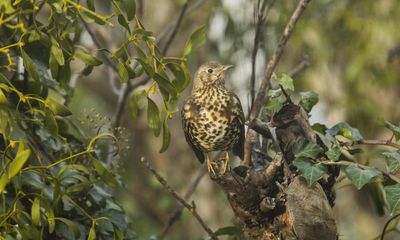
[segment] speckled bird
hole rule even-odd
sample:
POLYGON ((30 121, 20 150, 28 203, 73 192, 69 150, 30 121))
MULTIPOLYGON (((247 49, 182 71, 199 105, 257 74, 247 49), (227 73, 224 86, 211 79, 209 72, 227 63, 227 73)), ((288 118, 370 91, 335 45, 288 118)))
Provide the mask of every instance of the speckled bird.
MULTIPOLYGON (((203 163, 206 159, 209 172, 215 173, 209 158, 208 153, 214 151, 228 151, 232 150, 233 153, 243 159, 244 149, 244 115, 239 98, 232 92, 225 88, 225 72, 233 66, 228 65, 224 65, 214 62, 210 62, 204 64, 199 67, 194 76, 193 88, 191 94, 185 101, 181 113, 183 127, 186 139, 200 162, 203 163)), ((226 158, 224 173, 227 170, 228 158, 226 158)))

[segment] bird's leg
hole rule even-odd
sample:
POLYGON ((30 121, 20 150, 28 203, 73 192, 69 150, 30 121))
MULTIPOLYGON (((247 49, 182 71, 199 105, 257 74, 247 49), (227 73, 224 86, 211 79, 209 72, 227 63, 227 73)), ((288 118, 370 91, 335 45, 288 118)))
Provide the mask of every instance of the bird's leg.
POLYGON ((224 166, 223 174, 226 174, 224 173, 228 170, 229 166, 229 155, 227 151, 225 151, 225 156, 223 160, 224 161, 223 165, 224 163, 223 167, 224 166))
POLYGON ((216 175, 215 171, 214 171, 212 163, 207 153, 206 152, 206 156, 207 166, 208 172, 212 173, 211 172, 215 175, 216 175))

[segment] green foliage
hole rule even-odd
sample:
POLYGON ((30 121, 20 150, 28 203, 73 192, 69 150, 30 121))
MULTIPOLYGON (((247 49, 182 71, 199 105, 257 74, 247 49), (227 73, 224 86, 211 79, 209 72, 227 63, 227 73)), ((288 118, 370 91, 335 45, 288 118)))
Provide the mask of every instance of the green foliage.
POLYGON ((347 176, 353 184, 357 189, 361 189, 364 185, 371 181, 372 178, 378 177, 382 178, 382 173, 378 169, 370 167, 366 169, 363 169, 355 165, 350 165, 352 166, 349 166, 344 170, 347 176))
POLYGON ((303 108, 305 111, 310 112, 314 105, 317 104, 319 99, 318 94, 312 91, 308 91, 304 92, 300 92, 301 99, 299 103, 303 108))
POLYGON ((384 189, 386 194, 386 198, 390 208, 392 216, 393 215, 400 213, 400 184, 394 184, 396 185, 385 186, 384 189))
POLYGON ((326 131, 332 136, 341 135, 344 137, 354 141, 359 141, 363 139, 358 129, 352 127, 348 124, 349 123, 343 122, 335 125, 331 128, 326 131))

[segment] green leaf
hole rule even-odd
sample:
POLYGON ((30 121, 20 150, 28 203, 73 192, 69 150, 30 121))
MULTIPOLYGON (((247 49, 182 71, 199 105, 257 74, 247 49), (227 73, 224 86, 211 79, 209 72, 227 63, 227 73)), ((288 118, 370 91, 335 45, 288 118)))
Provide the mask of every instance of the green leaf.
POLYGON ((331 128, 327 130, 327 134, 328 133, 333 136, 340 135, 344 136, 345 137, 354 141, 361 141, 363 138, 360 133, 358 129, 351 127, 348 123, 344 122, 343 122, 335 125, 331 128))
POLYGON ((321 164, 312 164, 311 159, 303 158, 296 158, 293 162, 293 163, 297 168, 300 172, 302 177, 305 178, 305 179, 310 186, 321 178, 327 171, 327 167, 321 164))
POLYGON ((135 58, 141 65, 146 73, 147 73, 147 75, 152 77, 154 75, 154 71, 152 67, 151 68, 150 64, 147 63, 145 59, 139 58, 135 58))
POLYGON ((172 82, 178 91, 179 92, 183 92, 188 86, 190 82, 190 77, 187 69, 185 64, 183 63, 179 64, 173 63, 168 63, 167 66, 171 71, 173 74, 175 78, 172 82))
POLYGON ((1 89, 0 90, 0 107, 3 106, 5 106, 9 104, 7 99, 5 95, 1 89))
POLYGON ((178 94, 177 90, 173 84, 167 79, 161 75, 157 73, 155 73, 153 77, 155 81, 156 81, 159 86, 159 87, 168 92, 171 96, 176 97, 178 94))
POLYGON ((55 78, 57 77, 59 69, 59 65, 57 61, 53 55, 54 54, 50 54, 49 61, 49 66, 52 77, 55 78))
POLYGON ((192 51, 200 47, 205 42, 207 30, 205 25, 203 25, 192 33, 184 48, 184 52, 183 57, 185 57, 189 55, 192 51))
POLYGON ((145 90, 141 90, 132 94, 132 95, 129 102, 129 107, 132 118, 135 119, 137 115, 138 110, 144 108, 147 102, 147 94, 145 90))
POLYGON ((170 130, 166 120, 165 120, 163 124, 163 141, 162 146, 159 152, 161 153, 165 152, 168 148, 170 144, 171 136, 170 130))
POLYGON ((49 109, 56 115, 58 115, 64 117, 71 115, 72 115, 72 112, 64 105, 59 103, 55 100, 49 97, 47 100, 46 99, 49 109))
POLYGON ((276 80, 276 82, 282 86, 284 90, 289 90, 294 91, 294 87, 293 80, 289 75, 285 74, 284 73, 281 77, 276 80))
POLYGON ((102 64, 102 61, 93 56, 87 52, 81 49, 77 49, 74 53, 74 57, 75 57, 79 59, 86 64, 90 66, 98 66, 102 64))
POLYGON ((322 148, 320 147, 316 144, 312 142, 305 140, 306 142, 306 144, 304 144, 305 142, 303 141, 297 141, 294 146, 293 148, 293 152, 294 152, 296 158, 309 158, 314 159, 322 152, 322 148), (300 143, 301 145, 301 146, 299 145, 300 143))
POLYGON ((125 28, 129 33, 130 35, 131 33, 131 31, 128 23, 125 17, 121 14, 118 15, 118 20, 119 24, 125 28))
POLYGON ((270 98, 265 107, 269 110, 276 112, 278 112, 283 106, 283 105, 279 99, 277 98, 270 98))
POLYGON ((3 193, 4 190, 9 181, 9 179, 6 173, 4 172, 3 172, 0 177, 0 193, 3 193))
POLYGON ((355 165, 350 165, 344 170, 347 176, 353 184, 359 190, 373 178, 378 177, 382 177, 382 173, 377 169, 372 167, 370 167, 367 169, 362 169, 358 167, 355 165))
POLYGON ((277 98, 281 96, 282 94, 282 89, 280 88, 276 89, 272 89, 268 90, 268 96, 271 98, 277 98))
POLYGON ((53 113, 50 109, 46 108, 45 111, 45 124, 48 128, 51 134, 54 135, 58 135, 58 125, 53 113))
POLYGON ((136 9, 136 4, 135 0, 123 0, 124 9, 126 13, 128 21, 130 21, 135 17, 136 9))
POLYGON ((87 0, 87 5, 90 10, 95 11, 95 7, 94 0, 87 0))
POLYGON ((221 236, 225 235, 232 236, 239 236, 240 234, 240 230, 235 226, 229 226, 221 228, 220 228, 216 231, 213 233, 217 236, 221 236))
POLYGON ((316 123, 312 125, 312 129, 324 135, 325 135, 326 131, 328 128, 327 129, 326 125, 318 123, 316 123))
POLYGON ((156 104, 149 98, 146 99, 148 99, 148 103, 147 116, 148 127, 152 129, 154 134, 156 137, 159 136, 161 128, 161 124, 160 113, 158 108, 156 104))
POLYGON ((115 187, 118 186, 118 182, 115 179, 112 173, 107 169, 105 167, 102 162, 94 158, 92 158, 92 162, 94 167, 96 171, 103 181, 111 187, 115 187))
POLYGON ((86 239, 91 240, 95 240, 96 238, 95 223, 93 223, 89 231, 88 238, 86 239))
POLYGON ((400 140, 400 127, 393 124, 388 121, 387 121, 383 119, 380 120, 380 125, 381 125, 390 130, 391 130, 397 141, 400 140))
POLYGON ((300 103, 299 103, 303 108, 306 112, 310 112, 314 105, 318 103, 319 99, 319 98, 318 94, 312 91, 307 91, 305 92, 300 92, 301 100, 300 98, 300 103))
POLYGON ((54 219, 62 222, 67 225, 69 230, 72 231, 73 234, 76 240, 78 238, 81 236, 81 233, 78 226, 75 222, 68 219, 66 218, 58 217, 54 219))
POLYGON ((383 156, 384 154, 387 166, 387 167, 390 173, 395 173, 400 170, 400 151, 386 151, 388 152, 383 152, 382 154, 383 156))
POLYGON ((55 44, 52 44, 51 49, 51 53, 54 58, 60 66, 63 66, 65 63, 63 52, 61 48, 55 44))
POLYGON ((55 227, 55 221, 54 217, 55 219, 54 211, 52 207, 47 207, 46 209, 47 219, 49 228, 49 232, 51 235, 54 231, 55 227))
POLYGON ((127 83, 129 79, 129 75, 128 71, 125 67, 125 66, 122 62, 118 60, 117 67, 118 65, 118 75, 120 82, 125 83, 127 83))
POLYGON ((391 210, 391 215, 395 215, 399 213, 400 213, 400 184, 394 184, 396 185, 385 186, 384 189, 386 194, 386 198, 391 210))
POLYGON ((37 197, 36 196, 33 202, 31 210, 32 222, 35 226, 39 226, 41 225, 40 218, 40 199, 37 197))
POLYGON ((341 149, 338 147, 336 146, 330 149, 325 153, 329 160, 336 161, 338 160, 341 154, 341 149))
POLYGON ((10 164, 8 172, 8 178, 10 179, 19 173, 23 166, 25 164, 29 157, 31 153, 32 152, 28 149, 26 149, 22 151, 17 153, 16 157, 14 158, 10 164))
POLYGON ((33 62, 32 60, 26 52, 21 48, 21 53, 23 60, 25 68, 31 78, 36 81, 40 81, 39 73, 38 72, 36 66, 33 62))

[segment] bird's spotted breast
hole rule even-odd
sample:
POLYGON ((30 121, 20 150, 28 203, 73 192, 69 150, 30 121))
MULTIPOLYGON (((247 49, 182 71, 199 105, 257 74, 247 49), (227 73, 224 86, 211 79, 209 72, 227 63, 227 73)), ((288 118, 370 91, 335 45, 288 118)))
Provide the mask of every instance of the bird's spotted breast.
POLYGON ((190 125, 190 134, 194 144, 206 152, 231 149, 234 144, 238 142, 239 136, 239 129, 233 124, 234 116, 239 114, 239 109, 237 109, 237 99, 224 89, 210 88, 206 91, 192 96, 191 100, 186 103, 183 108, 183 117, 189 121, 190 125))

